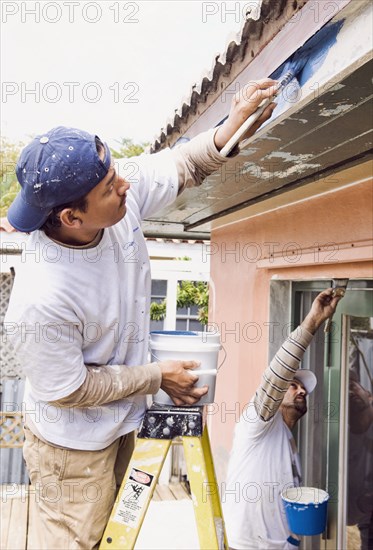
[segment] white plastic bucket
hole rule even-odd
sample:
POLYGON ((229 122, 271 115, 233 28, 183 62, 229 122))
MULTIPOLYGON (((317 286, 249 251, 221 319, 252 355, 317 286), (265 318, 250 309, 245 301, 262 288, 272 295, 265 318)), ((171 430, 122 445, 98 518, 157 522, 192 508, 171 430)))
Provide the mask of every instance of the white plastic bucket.
MULTIPOLYGON (((194 386, 198 387, 209 385, 208 393, 201 398, 195 405, 202 405, 213 403, 215 394, 216 378, 218 367, 218 355, 221 348, 219 333, 192 331, 154 331, 150 333, 150 348, 152 361, 180 360, 187 361, 191 360, 196 361, 200 361, 201 365, 196 369, 190 370, 191 373, 195 373, 200 377, 194 386)), ((175 405, 167 393, 160 389, 153 397, 155 403, 162 405, 175 405)))

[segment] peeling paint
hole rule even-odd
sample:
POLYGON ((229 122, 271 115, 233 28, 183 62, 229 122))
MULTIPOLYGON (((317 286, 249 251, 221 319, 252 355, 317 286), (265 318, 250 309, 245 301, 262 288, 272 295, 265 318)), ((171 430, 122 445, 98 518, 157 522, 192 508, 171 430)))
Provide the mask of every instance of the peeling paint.
POLYGON ((290 162, 299 164, 312 158, 313 158, 313 154, 304 154, 294 155, 288 152, 282 151, 274 151, 265 157, 266 159, 279 158, 284 160, 284 162, 290 162))
POLYGON ((331 87, 329 91, 336 92, 334 91, 338 91, 346 87, 344 86, 346 85, 339 83, 335 84, 332 88, 331 87))
POLYGON ((320 111, 320 116, 326 117, 330 117, 338 115, 354 107, 352 104, 343 104, 345 105, 340 105, 333 109, 327 109, 325 108, 320 111))
POLYGON ((242 174, 250 174, 256 178, 266 180, 272 177, 274 177, 275 173, 272 173, 267 171, 261 170, 259 166, 258 166, 254 164, 250 163, 244 165, 241 171, 242 174))
POLYGON ((309 120, 300 118, 289 117, 289 121, 290 120, 302 123, 303 124, 307 124, 309 120))
POLYGON ((244 163, 244 164, 241 169, 240 173, 244 174, 247 173, 254 175, 257 175, 260 170, 259 166, 255 164, 251 163, 244 163))
POLYGON ((246 149, 241 149, 240 151, 240 155, 245 156, 250 156, 254 154, 258 151, 258 148, 248 148, 246 149))
MULTIPOLYGON (((268 180, 283 179, 288 177, 295 173, 299 174, 306 171, 310 169, 317 169, 322 165, 318 163, 311 163, 303 162, 308 159, 314 156, 312 155, 300 155, 295 158, 299 159, 290 167, 284 170, 280 171, 272 171, 272 172, 263 170, 258 166, 252 163, 249 163, 244 166, 241 171, 242 174, 250 174, 259 180, 268 180), (308 157, 303 159, 300 157, 308 157)), ((279 157, 280 153, 271 155, 279 157)))
POLYGON ((301 173, 306 171, 310 169, 316 169, 321 167, 321 163, 303 163, 301 164, 296 164, 282 173, 282 176, 277 176, 280 177, 287 177, 295 172, 297 173, 301 173))

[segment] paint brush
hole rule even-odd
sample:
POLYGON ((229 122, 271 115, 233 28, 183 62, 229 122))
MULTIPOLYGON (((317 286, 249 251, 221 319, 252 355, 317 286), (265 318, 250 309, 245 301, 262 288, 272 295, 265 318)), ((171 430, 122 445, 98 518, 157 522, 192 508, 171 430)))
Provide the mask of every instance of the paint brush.
MULTIPOLYGON (((348 283, 349 279, 333 279, 332 282, 332 295, 333 297, 337 296, 344 297, 348 283)), ((329 333, 332 321, 332 317, 331 317, 326 320, 326 321, 324 329, 324 333, 329 333)))
POLYGON ((286 87, 300 72, 303 68, 308 58, 304 53, 301 55, 296 52, 285 64, 282 73, 282 75, 278 80, 275 92, 272 96, 262 101, 255 112, 246 120, 228 141, 225 146, 221 149, 220 154, 226 157, 238 143, 242 137, 252 126, 262 114, 268 105, 273 102, 276 98, 286 87))

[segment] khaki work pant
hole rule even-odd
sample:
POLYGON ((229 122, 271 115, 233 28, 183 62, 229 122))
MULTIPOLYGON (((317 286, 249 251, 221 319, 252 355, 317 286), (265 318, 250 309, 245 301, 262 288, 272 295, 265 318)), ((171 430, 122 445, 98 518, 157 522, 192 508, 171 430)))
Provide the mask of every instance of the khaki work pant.
POLYGON ((25 426, 25 440, 23 452, 32 485, 35 487, 35 497, 37 501, 43 541, 43 550, 90 550, 98 547, 113 506, 117 490, 121 483, 134 447, 135 436, 134 431, 119 438, 108 447, 98 451, 85 451, 55 447, 42 441, 25 426))

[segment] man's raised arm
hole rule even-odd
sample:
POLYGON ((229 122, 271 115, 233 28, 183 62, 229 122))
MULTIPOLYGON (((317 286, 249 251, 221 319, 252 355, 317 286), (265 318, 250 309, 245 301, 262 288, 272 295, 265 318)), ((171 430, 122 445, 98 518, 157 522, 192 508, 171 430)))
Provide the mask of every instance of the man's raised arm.
POLYGON ((320 326, 325 320, 333 315, 340 297, 334 296, 331 288, 322 292, 315 298, 310 311, 299 327, 293 331, 280 348, 263 374, 261 385, 259 387, 254 398, 254 404, 257 412, 263 421, 268 421, 274 416, 281 404, 285 394, 296 374, 302 358, 314 335, 320 326))
MULTIPOLYGON (((218 170, 229 158, 221 155, 220 151, 247 118, 255 112, 262 100, 272 96, 276 88, 276 81, 269 79, 254 81, 243 87, 233 98, 229 115, 222 125, 202 133, 191 140, 172 150, 177 169, 179 181, 179 193, 187 187, 199 186, 207 176, 218 170)), ((241 139, 245 139, 252 135, 264 122, 270 118, 276 105, 272 102, 264 111, 260 117, 241 139)), ((238 146, 228 155, 231 157, 238 153, 238 146)))

